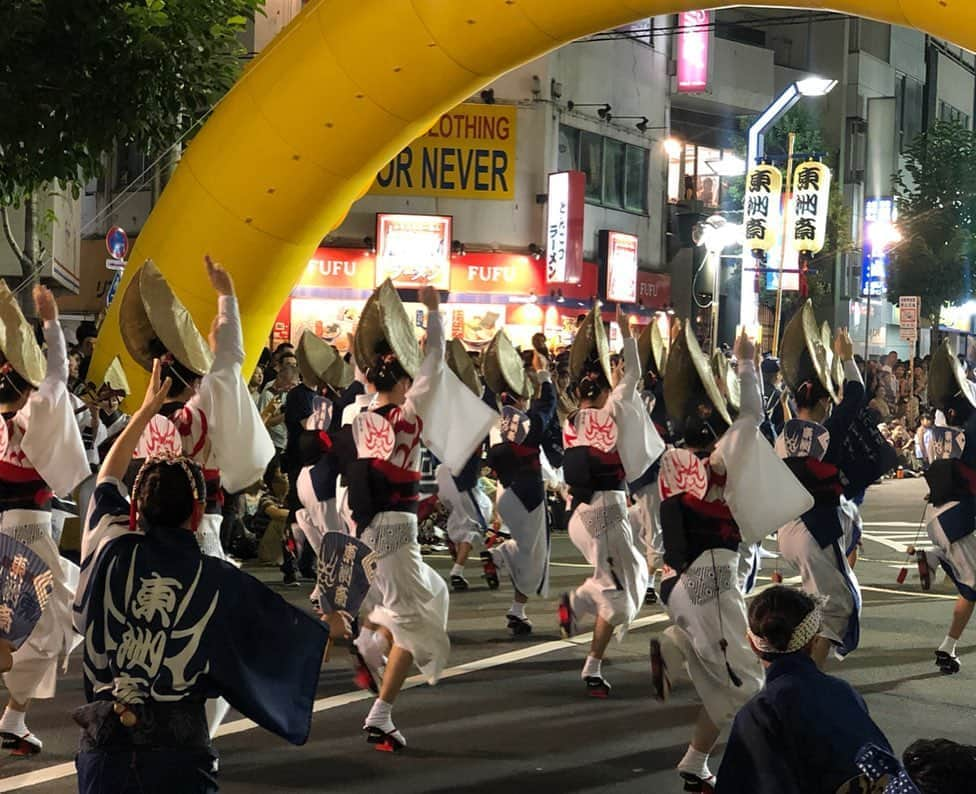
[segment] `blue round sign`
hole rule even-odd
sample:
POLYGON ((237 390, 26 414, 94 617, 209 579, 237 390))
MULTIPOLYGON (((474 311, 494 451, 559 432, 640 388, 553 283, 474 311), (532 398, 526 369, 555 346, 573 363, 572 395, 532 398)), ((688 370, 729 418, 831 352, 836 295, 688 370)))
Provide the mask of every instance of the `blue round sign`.
POLYGON ((106 245, 109 255, 115 259, 119 260, 124 259, 128 252, 129 248, 129 240, 127 235, 121 227, 115 226, 110 229, 106 236, 106 245))

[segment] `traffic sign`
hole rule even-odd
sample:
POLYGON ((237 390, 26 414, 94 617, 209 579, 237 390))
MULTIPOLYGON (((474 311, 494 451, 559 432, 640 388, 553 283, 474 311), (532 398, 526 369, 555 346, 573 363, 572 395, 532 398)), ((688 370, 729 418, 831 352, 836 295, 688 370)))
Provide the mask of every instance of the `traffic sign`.
POLYGON ((900 338, 905 341, 913 343, 917 341, 917 337, 918 333, 917 329, 913 328, 906 328, 902 327, 900 330, 900 338))
POLYGON ((918 313, 916 307, 908 308, 902 307, 900 313, 900 324, 902 328, 916 328, 918 324, 918 313))
POLYGON ((129 251, 129 240, 125 231, 120 226, 113 226, 108 232, 106 236, 106 247, 110 257, 114 260, 124 260, 129 251))
POLYGON ((920 301, 919 296, 903 296, 899 298, 899 306, 901 311, 905 311, 907 309, 913 309, 918 310, 920 301))
POLYGON ((109 287, 106 293, 106 307, 110 306, 117 292, 121 278, 121 271, 116 271, 109 287))

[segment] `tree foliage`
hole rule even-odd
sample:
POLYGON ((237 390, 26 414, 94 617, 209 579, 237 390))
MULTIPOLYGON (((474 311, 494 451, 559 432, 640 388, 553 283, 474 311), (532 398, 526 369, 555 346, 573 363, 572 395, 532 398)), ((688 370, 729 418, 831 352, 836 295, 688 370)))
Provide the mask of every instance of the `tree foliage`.
POLYGON ((973 233, 976 222, 976 134, 952 122, 938 122, 916 138, 905 154, 905 168, 895 179, 900 226, 904 242, 897 250, 891 265, 888 284, 890 301, 895 302, 901 295, 919 295, 922 300, 922 312, 936 324, 943 307, 970 299, 973 293, 970 277, 970 263, 974 254, 973 233))
POLYGON ((238 36, 265 0, 4 0, 0 5, 0 178, 0 206, 19 203, 46 185, 60 183, 74 189, 100 172, 101 156, 120 144, 132 143, 151 153, 166 149, 233 84, 239 72, 243 49, 238 36))

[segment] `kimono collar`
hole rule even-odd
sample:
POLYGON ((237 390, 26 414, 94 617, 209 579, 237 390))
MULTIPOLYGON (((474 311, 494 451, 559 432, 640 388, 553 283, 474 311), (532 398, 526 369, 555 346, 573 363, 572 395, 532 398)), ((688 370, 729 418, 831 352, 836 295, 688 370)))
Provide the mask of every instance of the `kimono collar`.
POLYGON ((163 527, 149 527, 145 536, 164 545, 172 546, 189 550, 195 550, 199 551, 199 544, 194 533, 190 529, 163 527))
POLYGON ((770 664, 766 671, 766 680, 767 684, 779 677, 792 674, 808 674, 815 673, 819 670, 810 656, 802 651, 777 656, 770 664))

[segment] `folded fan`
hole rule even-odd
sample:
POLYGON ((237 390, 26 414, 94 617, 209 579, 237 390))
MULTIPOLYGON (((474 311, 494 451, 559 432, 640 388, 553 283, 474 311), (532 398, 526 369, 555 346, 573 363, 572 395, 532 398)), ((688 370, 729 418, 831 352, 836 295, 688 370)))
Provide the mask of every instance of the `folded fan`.
POLYGON ((39 556, 22 543, 7 535, 0 535, 0 639, 6 640, 16 649, 26 640, 40 619, 49 601, 53 588, 53 577, 50 569, 39 556))

